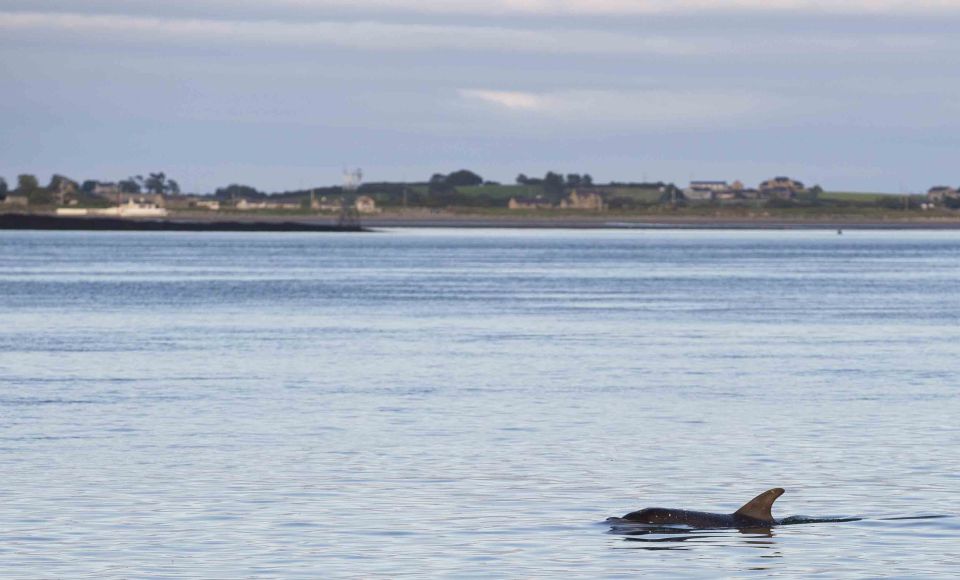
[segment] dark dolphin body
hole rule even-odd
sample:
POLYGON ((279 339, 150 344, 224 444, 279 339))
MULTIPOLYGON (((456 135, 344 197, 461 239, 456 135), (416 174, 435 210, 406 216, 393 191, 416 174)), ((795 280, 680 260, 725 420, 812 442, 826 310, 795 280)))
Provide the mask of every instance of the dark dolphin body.
POLYGON ((748 502, 732 514, 722 514, 655 507, 629 513, 620 518, 609 518, 607 522, 617 524, 647 524, 660 526, 683 525, 695 528, 761 528, 774 526, 780 522, 773 517, 771 511, 773 502, 785 492, 783 488, 774 488, 764 492, 748 502))

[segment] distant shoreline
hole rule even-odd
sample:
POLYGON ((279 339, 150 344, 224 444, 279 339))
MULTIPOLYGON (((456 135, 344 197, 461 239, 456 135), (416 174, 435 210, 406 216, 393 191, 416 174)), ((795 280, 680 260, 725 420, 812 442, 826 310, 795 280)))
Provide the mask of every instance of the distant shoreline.
POLYGON ((809 217, 800 218, 779 216, 707 216, 614 214, 610 212, 568 215, 548 214, 530 215, 491 214, 417 210, 404 212, 391 212, 361 217, 361 228, 338 227, 333 216, 294 214, 215 214, 207 212, 190 212, 176 213, 165 219, 104 218, 100 217, 65 217, 46 214, 0 213, 0 229, 12 230, 149 231, 324 232, 369 231, 381 228, 444 228, 571 229, 652 230, 675 229, 699 230, 839 230, 875 229, 896 230, 960 230, 960 218, 930 217, 891 217, 887 218, 839 216, 809 217))
POLYGON ((141 219, 90 217, 67 217, 31 214, 0 214, 0 230, 36 230, 93 231, 172 231, 271 232, 358 232, 367 231, 360 227, 347 227, 326 223, 308 223, 288 220, 280 221, 230 221, 226 220, 202 221, 167 219, 141 219))
POLYGON ((365 228, 478 228, 553 229, 574 229, 661 230, 674 229, 697 230, 813 230, 901 229, 960 230, 960 220, 930 219, 833 219, 827 220, 811 219, 716 217, 611 216, 607 215, 592 217, 495 217, 471 215, 448 215, 444 216, 396 217, 374 217, 362 220, 365 228))

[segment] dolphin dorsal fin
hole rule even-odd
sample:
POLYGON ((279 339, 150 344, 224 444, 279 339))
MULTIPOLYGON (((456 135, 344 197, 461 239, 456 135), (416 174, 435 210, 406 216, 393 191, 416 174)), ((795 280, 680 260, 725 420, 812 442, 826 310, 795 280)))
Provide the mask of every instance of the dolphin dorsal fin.
POLYGON ((762 493, 745 504, 733 514, 736 516, 742 516, 766 522, 771 522, 775 521, 771 512, 772 505, 776 499, 780 497, 785 491, 783 488, 773 488, 762 493))

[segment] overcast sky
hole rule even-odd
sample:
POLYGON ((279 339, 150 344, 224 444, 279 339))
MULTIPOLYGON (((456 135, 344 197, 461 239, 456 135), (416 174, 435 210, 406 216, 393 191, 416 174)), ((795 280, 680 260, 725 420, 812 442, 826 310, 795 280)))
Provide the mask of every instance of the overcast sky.
POLYGON ((236 181, 270 191, 339 183, 344 166, 362 167, 369 180, 425 180, 433 173, 469 167, 489 179, 511 182, 518 173, 589 172, 598 180, 641 180, 740 179, 750 184, 781 173, 834 190, 919 191, 935 184, 960 184, 960 0, 0 0, 0 175, 12 183, 19 173, 36 173, 44 183, 54 171, 79 179, 113 180, 162 169, 188 191, 205 192, 236 181))

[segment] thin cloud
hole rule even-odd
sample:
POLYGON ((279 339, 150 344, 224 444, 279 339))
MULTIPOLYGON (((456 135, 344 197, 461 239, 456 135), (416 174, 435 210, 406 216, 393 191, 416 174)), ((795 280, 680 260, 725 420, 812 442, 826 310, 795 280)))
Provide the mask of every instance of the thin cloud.
POLYGON ((510 110, 533 111, 541 111, 549 106, 549 102, 541 96, 535 94, 516 91, 506 91, 467 89, 460 89, 459 94, 464 98, 477 100, 510 110))
POLYGON ((319 21, 299 23, 269 20, 250 21, 132 16, 128 15, 26 12, 0 12, 0 31, 7 33, 6 43, 47 33, 52 42, 138 43, 198 46, 218 45, 297 48, 334 47, 363 51, 424 51, 447 50, 499 53, 514 52, 567 55, 650 55, 668 57, 686 57, 734 55, 762 58, 780 55, 855 54, 920 54, 957 49, 958 40, 951 37, 911 34, 813 34, 800 36, 787 34, 755 35, 752 43, 743 43, 724 35, 684 34, 668 35, 614 32, 586 29, 539 29, 487 26, 391 23, 368 21, 319 21))
POLYGON ((745 91, 710 91, 645 90, 633 91, 579 90, 535 92, 471 89, 460 89, 458 93, 463 102, 482 105, 493 111, 527 118, 540 118, 552 121, 579 123, 626 123, 686 125, 762 119, 791 108, 795 100, 774 95, 745 91))
MULTIPOLYGON (((960 12, 960 1, 956 0, 272 0, 268 3, 258 0, 169 0, 160 4, 150 0, 99 0, 86 9, 69 9, 84 12, 156 13, 157 9, 167 12, 186 12, 207 11, 227 14, 241 12, 267 13, 271 11, 281 12, 318 13, 332 10, 373 13, 395 13, 402 12, 426 14, 497 16, 507 15, 580 16, 690 15, 734 13, 860 15, 944 14, 960 12)), ((47 6, 54 10, 77 4, 70 0, 12 0, 7 4, 31 6, 33 10, 47 6)))
POLYGON ((61 39, 95 40, 99 42, 129 42, 209 44, 228 43, 267 46, 333 46, 358 50, 407 50, 420 51, 439 50, 514 51, 565 54, 639 54, 684 55, 715 51, 721 47, 709 42, 694 43, 663 36, 638 37, 630 35, 587 30, 538 30, 484 26, 398 24, 374 22, 326 21, 299 23, 272 21, 237 21, 64 13, 0 13, 0 30, 12 33, 54 32, 61 39), (570 35, 575 35, 577 42, 571 42, 570 35))
POLYGON ((888 14, 960 12, 960 2, 954 0, 696 0, 425 0, 281 0, 285 4, 296 6, 350 7, 356 9, 381 10, 400 10, 429 13, 496 15, 505 14, 625 16, 630 15, 727 13, 751 12, 766 13, 860 14, 888 14))

